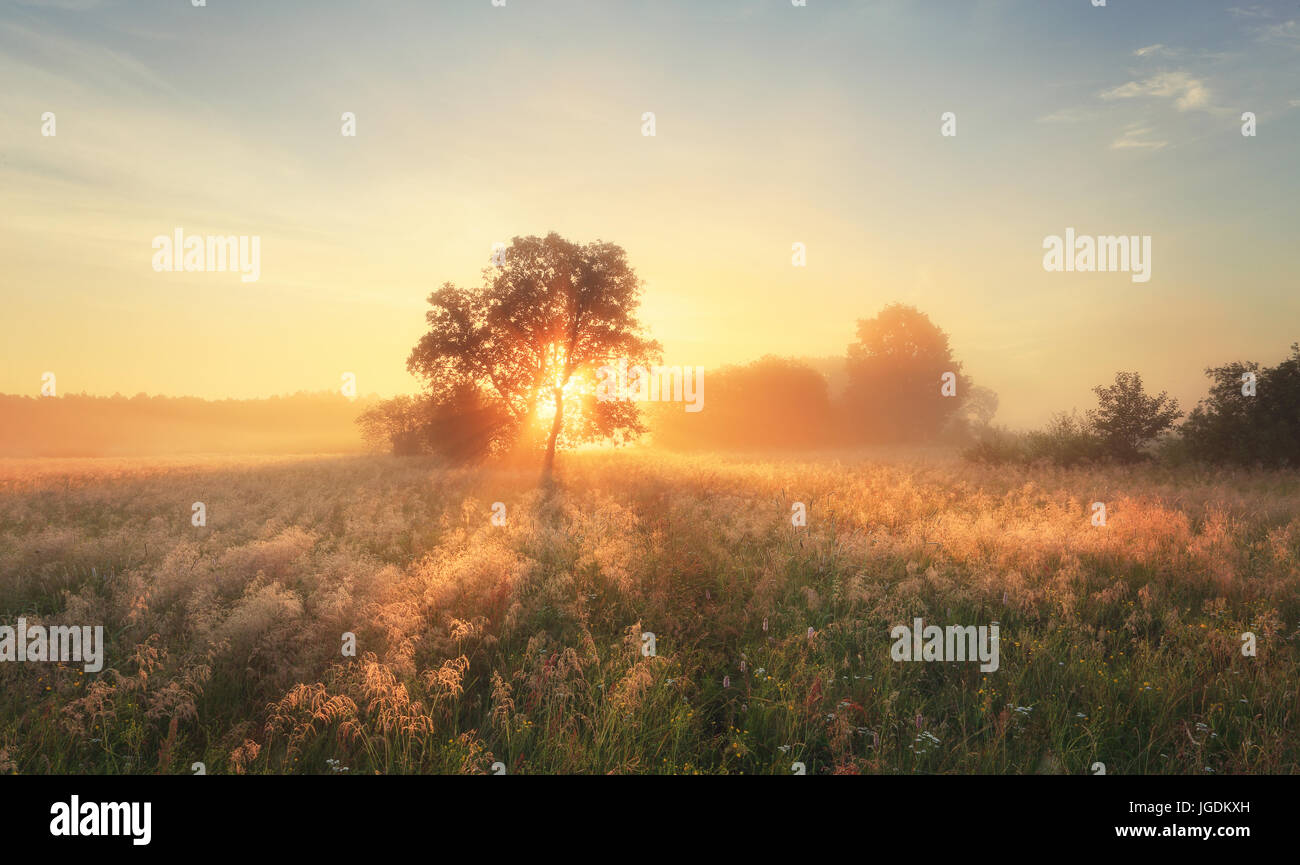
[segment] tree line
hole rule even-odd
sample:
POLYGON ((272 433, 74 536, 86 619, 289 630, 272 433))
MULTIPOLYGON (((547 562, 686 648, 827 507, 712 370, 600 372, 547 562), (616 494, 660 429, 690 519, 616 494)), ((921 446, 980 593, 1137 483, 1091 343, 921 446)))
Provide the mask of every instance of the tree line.
POLYGON ((1093 388, 1099 405, 1085 413, 1057 413, 1043 429, 1021 434, 989 428, 965 454, 971 460, 993 463, 1047 461, 1066 466, 1101 461, 1129 463, 1153 458, 1176 465, 1191 462, 1279 468, 1300 467, 1300 343, 1292 343, 1290 356, 1271 368, 1255 362, 1234 362, 1204 370, 1210 381, 1209 393, 1185 417, 1177 402, 1165 392, 1148 395, 1138 372, 1118 372, 1112 385, 1093 388))
POLYGON ((953 354, 948 335, 917 308, 896 303, 857 323, 855 338, 846 348, 837 390, 823 372, 804 360, 767 356, 750 363, 705 371, 702 411, 687 411, 681 402, 645 402, 601 399, 596 385, 601 367, 616 363, 648 367, 661 361, 662 350, 637 317, 642 285, 622 248, 605 242, 578 244, 553 234, 515 238, 475 290, 448 283, 429 296, 428 331, 409 354, 407 368, 425 383, 422 393, 377 403, 357 418, 366 441, 397 454, 433 453, 461 463, 511 451, 535 454, 550 479, 557 450, 592 441, 626 443, 650 434, 655 445, 678 449, 767 450, 945 442, 964 445, 969 459, 992 462, 1047 460, 1066 464, 1098 460, 1136 461, 1159 453, 1171 459, 1294 466, 1300 422, 1300 356, 1268 369, 1254 363, 1236 363, 1210 370, 1211 392, 1186 418, 1169 394, 1148 395, 1138 372, 1118 372, 1113 383, 1095 388, 1097 407, 1085 413, 1058 414, 1044 429, 1018 434, 992 426, 998 395, 972 381, 953 354))

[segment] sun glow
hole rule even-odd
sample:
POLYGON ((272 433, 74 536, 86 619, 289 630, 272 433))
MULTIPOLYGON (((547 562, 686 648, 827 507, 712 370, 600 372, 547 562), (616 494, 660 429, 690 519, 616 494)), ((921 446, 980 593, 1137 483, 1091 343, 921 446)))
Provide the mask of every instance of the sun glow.
POLYGON ((582 370, 575 371, 569 377, 568 381, 564 382, 563 373, 566 363, 566 355, 562 347, 557 343, 553 343, 547 351, 548 365, 553 372, 550 377, 552 384, 539 390, 534 415, 534 424, 549 431, 554 420, 556 409, 554 397, 554 387, 560 387, 563 400, 565 422, 567 426, 572 420, 581 416, 582 406, 582 397, 591 390, 587 377, 582 370))
MULTIPOLYGON (((568 419, 579 416, 581 408, 581 396, 587 392, 586 385, 574 378, 562 387, 562 392, 565 418, 568 419)), ((556 408, 551 389, 540 392, 535 416, 538 421, 544 421, 549 425, 554 417, 556 408)))

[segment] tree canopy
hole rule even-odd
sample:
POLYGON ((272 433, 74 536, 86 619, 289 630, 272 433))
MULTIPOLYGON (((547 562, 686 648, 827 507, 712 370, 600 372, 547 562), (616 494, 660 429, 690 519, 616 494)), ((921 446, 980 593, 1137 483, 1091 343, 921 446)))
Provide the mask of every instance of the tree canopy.
POLYGON ((860 320, 857 327, 857 340, 848 347, 846 364, 848 383, 844 396, 847 421, 853 426, 856 438, 885 441, 926 440, 938 434, 948 418, 960 409, 971 387, 971 380, 961 374, 961 364, 954 359, 947 335, 924 314, 911 306, 893 304, 884 308, 875 318, 860 320), (956 396, 944 396, 940 390, 944 373, 954 373, 956 396))
POLYGON ((596 399, 594 381, 598 367, 625 358, 632 364, 650 365, 661 358, 660 344, 648 338, 637 316, 642 286, 623 249, 609 242, 574 243, 553 232, 544 237, 516 237, 506 249, 503 264, 485 269, 481 288, 470 290, 447 283, 429 296, 428 328, 408 357, 407 368, 424 381, 430 404, 444 408, 471 400, 494 415, 494 424, 481 431, 485 451, 499 451, 516 444, 544 448, 543 477, 550 479, 557 448, 593 439, 634 437, 645 430, 634 401, 596 399))
POLYGON ((1142 448, 1162 433, 1172 428, 1176 420, 1182 416, 1178 402, 1163 391, 1154 397, 1145 393, 1140 373, 1134 372, 1118 372, 1111 386, 1098 386, 1093 389, 1098 399, 1098 408, 1088 412, 1091 429, 1103 444, 1106 453, 1122 461, 1133 461, 1140 458, 1142 448))
POLYGON ((1205 371, 1211 382, 1210 393, 1192 411, 1181 430, 1193 456, 1206 461, 1234 463, 1244 465, 1300 466, 1300 343, 1292 343, 1290 357, 1273 367, 1263 367, 1255 362, 1235 362, 1205 371))

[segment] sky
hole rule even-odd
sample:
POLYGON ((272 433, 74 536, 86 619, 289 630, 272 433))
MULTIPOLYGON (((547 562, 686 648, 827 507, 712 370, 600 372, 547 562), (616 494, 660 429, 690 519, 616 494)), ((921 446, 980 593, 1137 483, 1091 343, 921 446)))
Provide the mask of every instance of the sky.
POLYGON ((646 284, 642 316, 671 363, 712 367, 762 356, 842 356, 859 320, 898 300, 918 307, 945 330, 966 374, 1000 394, 999 422, 1020 428, 1094 401, 1089 389, 1131 369, 1191 407, 1206 391, 1204 368, 1240 359, 1275 364, 1300 336, 1300 4, 1168 0, 930 0, 705 0, 328 2, 8 0, 0 5, 0 392, 36 395, 48 370, 62 392, 248 397, 335 389, 350 372, 360 393, 413 393, 404 360, 423 331, 427 295, 446 281, 477 287, 495 242, 556 230, 571 240, 619 243, 646 284), (183 232, 260 237, 260 279, 219 272, 155 272, 153 238, 183 232), (1044 238, 1076 234, 1151 236, 1151 277, 1044 270, 1044 238), (792 243, 806 244, 806 266, 792 265, 792 243), (342 113, 355 114, 356 136, 342 135, 342 113), (1245 111, 1256 115, 1256 135, 1241 135, 1245 111), (942 135, 943 113, 955 114, 956 135, 942 135), (44 113, 55 114, 55 136, 42 135, 44 113), (643 135, 643 113, 655 113, 655 135, 643 135))

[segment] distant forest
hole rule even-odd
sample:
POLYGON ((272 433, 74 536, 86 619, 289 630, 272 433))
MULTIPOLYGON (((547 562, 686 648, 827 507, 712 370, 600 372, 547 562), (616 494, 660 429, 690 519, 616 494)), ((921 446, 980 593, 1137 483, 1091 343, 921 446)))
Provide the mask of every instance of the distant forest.
POLYGON ((364 450, 354 419, 374 403, 376 398, 349 399, 337 393, 300 393, 261 399, 211 401, 197 398, 138 395, 102 397, 79 394, 54 397, 0 396, 0 457, 98 457, 209 453, 344 453, 364 450))

